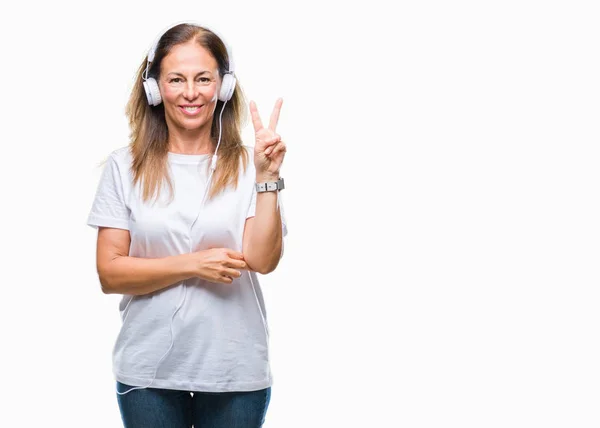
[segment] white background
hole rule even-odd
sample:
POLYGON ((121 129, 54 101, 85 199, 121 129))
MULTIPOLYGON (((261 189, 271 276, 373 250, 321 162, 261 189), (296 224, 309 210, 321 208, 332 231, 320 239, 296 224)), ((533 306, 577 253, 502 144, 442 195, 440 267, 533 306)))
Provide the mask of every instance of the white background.
MULTIPOLYGON (((277 96, 284 99, 278 131, 289 145, 282 171, 287 187, 283 195, 289 230, 284 258, 275 273, 261 277, 271 326, 272 366, 275 382, 265 428, 326 427, 528 427, 599 427, 600 372, 598 263, 599 251, 599 15, 592 1, 422 1, 396 3, 393 10, 382 1, 245 2, 28 2, 4 5, 0 11, 2 114, 1 141, 1 254, 2 398, 1 426, 121 427, 111 368, 111 352, 120 324, 117 295, 102 295, 95 271, 95 231, 85 225, 101 170, 98 166, 110 151, 129 143, 124 110, 136 69, 159 31, 180 20, 198 20, 216 29, 232 46, 241 85, 267 119, 277 96)), ((245 141, 252 145, 252 127, 248 122, 245 141)))

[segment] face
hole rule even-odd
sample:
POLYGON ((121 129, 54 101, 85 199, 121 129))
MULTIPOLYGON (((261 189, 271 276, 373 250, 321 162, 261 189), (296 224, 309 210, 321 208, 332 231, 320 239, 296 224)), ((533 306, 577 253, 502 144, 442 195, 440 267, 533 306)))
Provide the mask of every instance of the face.
POLYGON ((206 126, 210 129, 211 123, 218 99, 218 92, 221 82, 218 72, 218 65, 214 57, 203 47, 192 41, 188 43, 174 46, 168 54, 162 59, 159 86, 164 106, 167 124, 170 129, 174 127, 183 130, 194 130, 206 126))

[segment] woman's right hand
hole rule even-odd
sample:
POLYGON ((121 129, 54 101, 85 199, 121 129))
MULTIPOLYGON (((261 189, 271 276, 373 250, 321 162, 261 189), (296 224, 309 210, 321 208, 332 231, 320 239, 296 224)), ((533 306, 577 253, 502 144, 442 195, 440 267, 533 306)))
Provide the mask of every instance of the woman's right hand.
POLYGON ((244 259, 243 253, 227 248, 210 248, 212 249, 203 250, 188 254, 190 255, 192 275, 210 282, 232 284, 233 278, 237 278, 241 276, 239 269, 247 269, 247 265, 244 259))

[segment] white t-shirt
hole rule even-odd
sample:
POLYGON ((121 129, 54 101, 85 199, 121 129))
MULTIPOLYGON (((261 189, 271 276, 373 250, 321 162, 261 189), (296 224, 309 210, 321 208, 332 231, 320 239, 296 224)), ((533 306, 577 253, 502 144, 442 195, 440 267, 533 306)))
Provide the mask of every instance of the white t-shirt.
MULTIPOLYGON (((122 326, 113 349, 113 372, 116 380, 132 386, 147 386, 153 378, 155 367, 170 347, 172 318, 173 347, 160 364, 150 387, 210 392, 249 391, 263 389, 272 385, 269 357, 265 306, 257 275, 249 270, 241 270, 243 276, 234 279, 232 284, 221 284, 193 278, 142 296, 123 295, 119 305, 122 326), (173 319, 173 314, 183 300, 182 306, 173 319)), ((229 248, 241 252, 245 220, 255 215, 256 199, 253 147, 244 146, 250 155, 246 172, 241 163, 237 190, 228 189, 200 207, 208 176, 206 166, 211 160, 211 155, 188 155, 169 153, 168 160, 174 191, 172 202, 168 203, 170 196, 169 188, 164 185, 159 202, 142 202, 140 185, 133 186, 133 176, 130 169, 132 157, 128 147, 123 147, 112 152, 103 171, 87 225, 129 229, 131 240, 129 255, 135 257, 156 258, 187 253, 200 250, 217 247, 229 248)), ((280 194, 279 201, 284 237, 287 231, 280 194)))

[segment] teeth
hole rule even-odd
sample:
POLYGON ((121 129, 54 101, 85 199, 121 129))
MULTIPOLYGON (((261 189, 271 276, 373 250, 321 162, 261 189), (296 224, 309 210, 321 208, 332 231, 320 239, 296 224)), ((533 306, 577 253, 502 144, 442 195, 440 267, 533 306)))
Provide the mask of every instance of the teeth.
POLYGON ((187 111, 192 112, 197 110, 200 108, 198 107, 182 107, 187 111))

